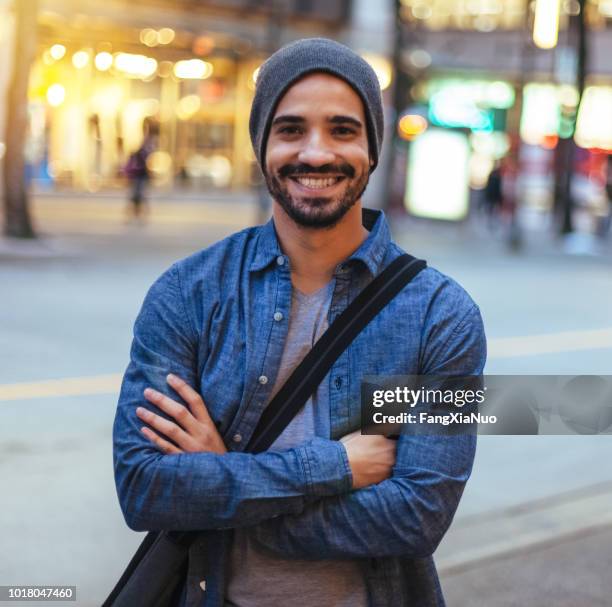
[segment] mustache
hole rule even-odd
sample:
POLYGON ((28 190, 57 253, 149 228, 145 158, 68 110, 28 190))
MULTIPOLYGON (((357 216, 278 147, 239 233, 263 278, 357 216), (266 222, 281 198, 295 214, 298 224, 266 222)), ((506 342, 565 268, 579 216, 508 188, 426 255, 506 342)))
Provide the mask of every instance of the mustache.
POLYGON ((306 164, 298 163, 300 164, 291 164, 283 165, 278 171, 278 175, 282 178, 304 174, 318 174, 322 175, 329 174, 340 174, 349 178, 353 178, 355 175, 355 169, 347 163, 337 164, 339 165, 328 164, 317 167, 313 167, 306 164))

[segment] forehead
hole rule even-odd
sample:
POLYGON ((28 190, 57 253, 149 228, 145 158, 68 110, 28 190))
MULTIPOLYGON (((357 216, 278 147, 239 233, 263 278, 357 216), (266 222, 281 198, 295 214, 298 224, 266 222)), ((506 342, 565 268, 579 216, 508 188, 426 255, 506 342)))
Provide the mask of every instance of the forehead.
POLYGON ((340 78, 326 73, 317 72, 305 76, 292 85, 282 97, 275 111, 275 116, 282 114, 302 115, 306 118, 322 114, 327 116, 334 115, 353 115, 363 121, 365 114, 362 100, 355 90, 346 82, 340 78))

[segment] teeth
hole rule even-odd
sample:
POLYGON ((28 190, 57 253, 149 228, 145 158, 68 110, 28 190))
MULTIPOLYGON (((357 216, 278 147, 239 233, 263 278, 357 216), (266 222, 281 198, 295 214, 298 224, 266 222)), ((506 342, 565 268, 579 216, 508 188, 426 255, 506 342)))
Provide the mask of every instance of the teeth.
POLYGON ((304 178, 300 177, 296 179, 302 186, 314 189, 318 189, 332 186, 337 182, 337 178, 333 177, 321 179, 322 178, 304 178))

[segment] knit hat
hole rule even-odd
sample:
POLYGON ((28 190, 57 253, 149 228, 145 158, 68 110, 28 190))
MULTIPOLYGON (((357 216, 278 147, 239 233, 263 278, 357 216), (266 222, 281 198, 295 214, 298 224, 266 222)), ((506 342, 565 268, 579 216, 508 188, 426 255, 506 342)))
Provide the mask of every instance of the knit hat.
POLYGON ((260 68, 256 83, 256 89, 251 110, 249 126, 252 145, 261 168, 265 171, 265 159, 266 145, 272 120, 278 103, 290 87, 299 79, 313 72, 327 72, 345 81, 359 94, 364 106, 370 156, 373 162, 372 171, 376 167, 383 139, 384 121, 380 86, 375 72, 367 62, 349 48, 337 42, 323 38, 309 38, 296 41, 280 49, 268 58, 260 68))

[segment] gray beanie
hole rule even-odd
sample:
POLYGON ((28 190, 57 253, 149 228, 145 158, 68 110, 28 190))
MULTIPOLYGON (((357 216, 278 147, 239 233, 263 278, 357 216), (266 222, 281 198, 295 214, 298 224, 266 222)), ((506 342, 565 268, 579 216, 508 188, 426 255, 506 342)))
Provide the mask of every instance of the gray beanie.
POLYGON ((359 95, 363 102, 365 114, 370 156, 373 162, 372 171, 376 167, 382 143, 384 126, 383 110, 380 86, 375 72, 367 62, 349 48, 337 42, 323 38, 310 38, 296 41, 280 49, 268 58, 261 67, 257 78, 255 94, 251 110, 249 126, 252 145, 261 168, 265 171, 265 157, 266 145, 272 120, 278 103, 291 85, 307 74, 320 71, 334 75, 347 82, 359 95))

